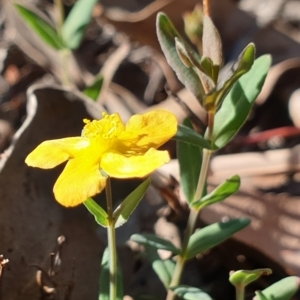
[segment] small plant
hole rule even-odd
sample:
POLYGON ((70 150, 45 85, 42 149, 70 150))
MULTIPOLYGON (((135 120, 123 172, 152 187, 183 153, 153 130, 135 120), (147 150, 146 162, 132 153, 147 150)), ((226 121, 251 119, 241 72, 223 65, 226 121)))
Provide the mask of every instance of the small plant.
MULTIPOLYGON (((176 264, 172 259, 158 263, 159 256, 155 255, 149 256, 156 272, 168 291, 166 300, 171 300, 178 296, 185 300, 212 299, 209 295, 198 288, 180 285, 180 281, 185 263, 188 260, 220 243, 249 224, 250 220, 243 218, 212 224, 196 231, 195 225, 200 211, 207 206, 223 201, 238 190, 240 183, 239 175, 234 175, 208 193, 206 189, 206 182, 209 163, 212 153, 224 147, 235 135, 246 120, 250 112, 252 106, 262 87, 271 62, 270 55, 265 55, 255 60, 255 46, 250 43, 241 53, 229 72, 221 79, 219 75, 222 64, 222 48, 220 36, 209 15, 209 2, 204 0, 204 15, 196 7, 194 12, 185 16, 185 23, 186 33, 200 50, 201 55, 185 42, 166 15, 160 12, 157 17, 157 36, 164 54, 168 62, 186 88, 192 93, 207 112, 207 128, 203 136, 195 131, 190 120, 185 120, 184 124, 178 126, 178 130, 175 136, 177 143, 177 152, 180 169, 180 186, 183 191, 190 209, 190 214, 181 247, 176 249, 170 242, 152 235, 132 235, 132 239, 148 248, 170 250, 176 258, 176 264)), ((290 276, 264 290, 256 293, 256 299, 264 300, 289 299, 297 291, 299 284, 299 278, 290 276)), ((236 287, 236 300, 243 300, 246 285, 264 275, 270 274, 271 270, 260 269, 249 271, 243 270, 231 273, 229 281, 236 287)))
POLYGON ((142 198, 150 183, 148 178, 141 184, 116 208, 112 207, 112 195, 110 178, 125 178, 144 177, 170 160, 168 151, 156 150, 176 133, 177 125, 176 118, 169 112, 157 110, 140 115, 133 115, 125 126, 117 113, 109 115, 103 112, 103 119, 91 121, 84 120, 85 124, 81 137, 71 137, 62 139, 45 141, 41 144, 28 155, 25 162, 30 166, 46 169, 52 168, 64 162, 68 161, 63 171, 54 185, 54 194, 57 201, 62 205, 68 207, 84 204, 90 213, 94 215, 96 222, 107 229, 108 235, 108 249, 103 255, 101 277, 101 289, 100 299, 122 299, 121 275, 118 271, 115 237, 115 229, 125 223, 142 198), (91 197, 106 189, 106 210, 97 204, 91 197))
MULTIPOLYGON (((134 234, 131 239, 145 247, 146 254, 167 292, 167 300, 171 300, 177 297, 188 300, 210 300, 210 296, 199 288, 181 285, 182 272, 186 261, 222 242, 247 226, 251 221, 245 217, 212 224, 200 229, 195 227, 200 211, 206 207, 224 200, 238 190, 240 185, 240 177, 234 174, 209 193, 206 187, 207 176, 211 155, 228 144, 246 120, 256 98, 261 90, 272 60, 268 54, 255 59, 255 46, 251 43, 243 50, 229 72, 221 79, 220 72, 223 63, 221 39, 209 15, 209 2, 204 0, 204 13, 198 6, 193 13, 184 17, 187 34, 198 49, 198 52, 183 39, 165 14, 159 13, 157 17, 157 34, 161 47, 168 62, 186 88, 191 91, 207 113, 207 128, 202 136, 194 130, 193 123, 188 119, 178 126, 176 119, 170 112, 155 110, 144 114, 132 116, 128 122, 124 125, 117 113, 111 114, 103 113, 102 119, 92 121, 84 120, 85 124, 81 136, 47 141, 43 142, 27 156, 26 162, 29 166, 49 169, 67 161, 66 166, 54 185, 54 194, 57 201, 67 207, 84 204, 99 225, 108 229, 108 247, 102 256, 99 300, 123 300, 122 276, 117 260, 115 237, 115 229, 127 221, 150 185, 150 180, 146 179, 116 208, 112 207, 113 192, 110 183, 110 178, 123 178, 144 177, 170 160, 168 152, 157 149, 173 136, 177 141, 177 154, 180 167, 180 185, 189 206, 190 213, 181 246, 176 248, 172 243, 157 236, 149 234, 134 234), (91 198, 104 190, 106 194, 106 208, 102 207, 91 198), (171 251, 174 257, 162 261, 157 254, 158 249, 171 251)), ((78 0, 65 21, 61 2, 57 0, 55 5, 61 13, 55 27, 31 11, 20 5, 16 5, 17 10, 29 26, 51 47, 64 55, 79 46, 84 30, 90 19, 92 9, 97 0, 78 0)), ((261 291, 257 291, 254 299, 265 300, 289 300, 297 290, 300 282, 298 277, 290 276, 261 291)), ((230 274, 229 281, 236 287, 236 300, 243 300, 246 286, 261 276, 270 274, 272 270, 266 269, 234 271, 230 274)), ((100 91, 102 81, 98 79, 93 87, 100 91)), ((94 89, 85 92, 95 99, 94 89)), ((67 75, 64 82, 68 83, 67 75)))

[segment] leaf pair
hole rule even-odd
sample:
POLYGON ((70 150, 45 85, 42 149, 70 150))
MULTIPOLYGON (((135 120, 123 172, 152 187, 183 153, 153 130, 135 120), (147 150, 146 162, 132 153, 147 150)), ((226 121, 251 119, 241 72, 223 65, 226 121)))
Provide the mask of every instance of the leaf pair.
POLYGON ((156 250, 161 249, 169 251, 176 255, 183 255, 187 259, 192 258, 199 254, 204 252, 222 242, 231 236, 236 232, 247 226, 251 220, 244 218, 228 220, 227 222, 222 222, 209 225, 197 231, 191 235, 186 252, 182 254, 180 249, 174 246, 171 242, 152 234, 135 234, 131 236, 131 240, 145 246, 146 250, 150 253, 148 258, 151 260, 152 264, 156 266, 155 270, 166 287, 168 287, 171 279, 170 274, 172 269, 171 262, 160 263, 158 262, 159 258, 155 253, 157 254, 156 250))
POLYGON ((47 44, 51 47, 56 50, 71 49, 77 49, 82 39, 86 27, 91 19, 91 15, 94 5, 99 1, 95 0, 78 0, 73 7, 68 16, 63 24, 60 32, 52 25, 39 15, 32 11, 19 4, 15 4, 16 9, 27 25, 47 44))
MULTIPOLYGON (((150 179, 148 178, 136 188, 133 192, 129 194, 115 210, 113 213, 113 217, 114 223, 115 228, 122 226, 123 224, 127 222, 130 216, 144 195, 150 184, 150 179)), ((100 225, 104 227, 108 227, 108 216, 106 211, 93 200, 94 199, 89 198, 83 203, 91 214, 94 216, 96 222, 100 225)))

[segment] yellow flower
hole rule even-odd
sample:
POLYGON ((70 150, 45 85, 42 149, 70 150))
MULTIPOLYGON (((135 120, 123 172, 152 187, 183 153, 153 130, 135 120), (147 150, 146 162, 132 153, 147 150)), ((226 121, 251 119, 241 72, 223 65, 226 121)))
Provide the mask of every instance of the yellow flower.
POLYGON ((158 110, 139 115, 135 115, 130 118, 125 126, 117 113, 109 115, 103 112, 103 119, 91 121, 83 120, 86 124, 83 129, 81 137, 74 137, 45 141, 32 151, 27 157, 25 161, 27 165, 47 169, 52 168, 68 160, 67 164, 55 184, 53 189, 56 200, 64 206, 75 206, 83 202, 90 197, 100 192, 104 189, 106 182, 105 174, 112 177, 119 178, 123 178, 144 177, 165 163, 169 162, 169 155, 167 151, 163 151, 155 150, 176 134, 177 126, 177 122, 175 117, 167 111, 158 110))

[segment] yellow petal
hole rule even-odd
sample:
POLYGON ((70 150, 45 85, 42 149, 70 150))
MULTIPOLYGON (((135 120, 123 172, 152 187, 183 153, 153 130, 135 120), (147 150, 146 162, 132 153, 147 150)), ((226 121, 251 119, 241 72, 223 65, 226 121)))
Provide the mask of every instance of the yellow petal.
POLYGON ((29 166, 42 168, 47 169, 52 168, 60 164, 65 161, 78 155, 85 149, 89 146, 89 140, 85 138, 79 137, 73 137, 69 138, 59 139, 46 141, 42 143, 38 146, 29 154, 25 160, 25 163, 29 166))
POLYGON ((168 162, 170 159, 169 155, 167 151, 160 151, 150 148, 144 155, 127 157, 118 153, 110 152, 105 153, 102 157, 101 162, 101 167, 109 176, 119 178, 124 178, 143 177, 154 171, 157 168, 168 162))
POLYGON ((126 125, 125 131, 119 136, 119 140, 125 145, 130 148, 139 148, 144 150, 151 148, 158 148, 173 136, 174 136, 177 130, 177 121, 174 115, 168 111, 160 110, 155 110, 144 114, 138 115, 133 115, 129 120, 126 125))
POLYGON ((101 175, 98 164, 92 161, 86 156, 83 156, 70 160, 56 182, 53 189, 55 197, 58 202, 64 206, 75 206, 85 201, 86 199, 99 193, 104 189, 106 183, 106 179, 101 175))

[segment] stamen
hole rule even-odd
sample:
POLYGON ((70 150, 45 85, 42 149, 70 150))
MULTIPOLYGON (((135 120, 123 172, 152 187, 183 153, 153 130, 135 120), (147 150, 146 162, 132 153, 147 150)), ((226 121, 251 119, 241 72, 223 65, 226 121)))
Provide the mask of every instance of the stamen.
POLYGON ((117 137, 117 127, 118 123, 116 120, 116 114, 114 114, 110 115, 104 112, 103 111, 102 116, 103 118, 99 120, 95 120, 91 121, 85 119, 82 121, 86 124, 84 127, 82 132, 82 136, 85 136, 89 138, 95 138, 112 139, 117 137))

